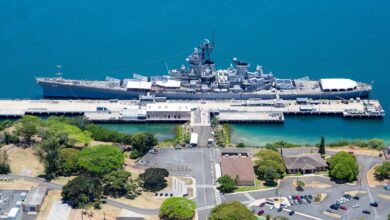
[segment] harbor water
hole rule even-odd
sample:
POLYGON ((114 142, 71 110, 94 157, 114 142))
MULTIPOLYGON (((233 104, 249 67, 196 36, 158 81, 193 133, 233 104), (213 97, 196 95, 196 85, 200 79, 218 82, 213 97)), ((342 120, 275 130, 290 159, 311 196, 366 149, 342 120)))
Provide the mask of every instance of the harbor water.
MULTIPOLYGON (((220 69, 228 66, 234 56, 251 64, 254 69, 256 64, 262 65, 265 71, 272 71, 277 77, 288 78, 297 78, 308 76, 314 79, 337 77, 343 77, 365 82, 375 82, 371 98, 379 99, 384 109, 390 112, 390 98, 388 94, 390 79, 390 44, 388 40, 390 36, 390 2, 385 0, 372 1, 364 0, 327 1, 287 0, 263 1, 207 1, 199 0, 182 1, 178 0, 166 1, 149 0, 145 1, 129 1, 121 0, 113 2, 98 0, 92 2, 68 1, 0 1, 0 98, 24 98, 37 99, 42 97, 41 89, 35 84, 34 76, 53 76, 57 65, 62 65, 63 77, 79 79, 103 79, 107 76, 119 78, 131 77, 133 73, 148 75, 165 74, 167 66, 171 68, 179 67, 194 46, 198 45, 204 37, 210 37, 214 29, 216 48, 213 52, 212 56, 220 69)), ((317 117, 287 116, 284 124, 276 125, 232 125, 232 140, 253 145, 282 140, 305 144, 318 142, 321 136, 325 136, 327 140, 382 138, 390 144, 390 121, 387 116, 382 120, 363 120, 345 119, 338 117, 317 117)), ((161 139, 173 137, 174 125, 106 125, 115 129, 132 133, 141 130, 153 131, 161 139)))

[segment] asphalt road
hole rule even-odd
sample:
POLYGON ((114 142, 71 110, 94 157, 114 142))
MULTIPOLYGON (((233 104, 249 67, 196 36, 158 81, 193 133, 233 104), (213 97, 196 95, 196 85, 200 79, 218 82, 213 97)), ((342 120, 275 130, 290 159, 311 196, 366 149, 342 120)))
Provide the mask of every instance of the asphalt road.
POLYGON ((208 144, 208 139, 213 138, 213 137, 211 134, 213 130, 210 126, 193 126, 191 127, 193 132, 198 134, 198 148, 206 148, 208 147, 207 142, 208 144))

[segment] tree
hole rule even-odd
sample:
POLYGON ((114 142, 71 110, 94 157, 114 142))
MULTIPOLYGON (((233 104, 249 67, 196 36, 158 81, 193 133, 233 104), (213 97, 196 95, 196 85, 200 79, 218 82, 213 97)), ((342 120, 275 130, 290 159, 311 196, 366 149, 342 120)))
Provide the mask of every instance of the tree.
POLYGON ((196 206, 196 204, 192 201, 182 197, 173 197, 171 198, 165 199, 160 208, 160 211, 159 216, 161 219, 170 220, 188 220, 192 219, 195 214, 196 206))
POLYGON ((356 159, 353 155, 343 151, 341 151, 332 156, 328 161, 329 165, 329 176, 337 181, 348 182, 355 180, 359 173, 359 168, 356 159))
POLYGON ((157 140, 154 136, 154 135, 150 133, 140 132, 135 134, 134 134, 132 138, 132 145, 133 149, 137 150, 140 155, 141 156, 145 154, 150 150, 156 145, 158 144, 157 140))
POLYGON ((319 149, 318 153, 322 155, 325 155, 326 151, 325 153, 325 141, 324 137, 321 137, 320 146, 319 144, 319 149))
POLYGON ((59 162, 59 150, 61 145, 58 139, 59 138, 51 137, 50 138, 45 140, 41 143, 39 147, 40 151, 39 155, 43 161, 45 170, 45 177, 48 181, 49 180, 53 179, 58 174, 60 169, 59 162))
POLYGON ((284 172, 285 174, 284 160, 278 152, 271 150, 260 150, 257 154, 256 152, 256 157, 259 159, 255 161, 255 171, 259 179, 265 180, 265 184, 267 185, 271 185, 271 186, 275 185, 275 179, 279 179, 283 178, 284 172))
POLYGON ((123 170, 118 170, 120 171, 113 171, 110 173, 106 174, 103 178, 103 191, 105 195, 109 195, 114 197, 115 198, 125 196, 129 193, 132 194, 131 190, 133 190, 133 186, 131 184, 130 179, 131 173, 123 170))
POLYGON ((91 134, 93 139, 99 141, 112 142, 116 143, 131 144, 132 136, 128 134, 123 133, 107 129, 101 126, 92 124, 89 124, 84 127, 84 130, 89 131, 91 134))
POLYGON ((271 165, 267 165, 266 164, 259 166, 258 170, 260 175, 260 178, 266 182, 264 184, 268 186, 275 186, 276 184, 275 179, 279 179, 283 177, 282 176, 277 170, 277 168, 271 165))
POLYGON ((295 188, 299 191, 303 191, 304 185, 305 187, 305 183, 302 181, 297 180, 296 183, 297 187, 295 188))
POLYGON ((78 176, 64 185, 62 192, 62 198, 63 202, 68 203, 71 207, 76 208, 85 208, 91 205, 95 205, 100 204, 100 202, 102 191, 101 185, 100 181, 96 178, 87 176, 78 176))
POLYGON ((376 178, 377 178, 381 180, 386 179, 390 179, 390 162, 386 161, 387 162, 384 162, 380 165, 376 167, 375 168, 375 174, 376 178))
POLYGON ((73 148, 64 148, 59 150, 59 169, 61 174, 65 176, 68 176, 73 174, 77 172, 78 170, 77 161, 78 163, 78 151, 80 151, 73 148))
POLYGON ((209 220, 227 220, 225 219, 234 220, 244 220, 242 219, 249 220, 256 220, 256 216, 244 205, 238 201, 234 201, 234 202, 227 203, 223 203, 219 205, 218 205, 211 210, 211 214, 209 218, 209 220))
POLYGON ((5 150, 4 150, 0 150, 0 174, 7 174, 11 172, 7 153, 5 150))
POLYGON ((159 168, 147 168, 144 173, 140 174, 139 177, 141 182, 141 186, 145 189, 154 192, 159 191, 163 189, 167 186, 167 182, 165 178, 169 176, 169 172, 165 169, 159 168))
POLYGON ((221 192, 224 193, 228 193, 235 192, 233 191, 237 188, 236 185, 235 180, 233 180, 230 176, 226 175, 222 176, 223 177, 218 178, 217 183, 220 185, 216 188, 221 192))
POLYGON ((41 122, 40 118, 33 116, 27 115, 17 121, 18 123, 18 125, 16 127, 16 133, 21 136, 24 141, 28 144, 30 144, 33 136, 37 134, 38 132, 38 126, 39 126, 41 122))
POLYGON ((78 156, 78 160, 77 165, 85 172, 94 175, 103 175, 115 170, 121 169, 124 163, 124 158, 123 154, 119 148, 112 145, 95 145, 97 146, 87 147, 79 151, 78 156))

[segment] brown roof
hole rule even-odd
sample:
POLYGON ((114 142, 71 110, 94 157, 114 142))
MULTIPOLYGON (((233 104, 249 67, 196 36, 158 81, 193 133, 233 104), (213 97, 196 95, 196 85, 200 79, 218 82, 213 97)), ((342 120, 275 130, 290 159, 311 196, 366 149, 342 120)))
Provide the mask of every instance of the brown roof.
POLYGON ((222 175, 227 175, 233 178, 233 180, 237 176, 239 176, 239 180, 242 181, 253 181, 255 180, 255 176, 252 162, 250 157, 244 156, 223 156, 221 159, 221 167, 222 175))
POLYGON ((286 168, 290 170, 291 169, 314 169, 320 167, 326 167, 327 165, 325 161, 321 156, 320 154, 316 153, 305 153, 301 154, 285 156, 284 158, 286 168))

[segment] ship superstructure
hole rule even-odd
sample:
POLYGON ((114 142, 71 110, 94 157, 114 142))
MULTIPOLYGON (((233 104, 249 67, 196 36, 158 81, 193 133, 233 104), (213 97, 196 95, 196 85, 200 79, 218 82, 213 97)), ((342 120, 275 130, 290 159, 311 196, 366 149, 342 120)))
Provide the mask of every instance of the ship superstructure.
POLYGON ((294 99, 303 97, 315 99, 347 99, 368 96, 371 90, 370 84, 356 82, 349 79, 332 79, 310 80, 307 77, 299 79, 281 79, 277 78, 271 73, 264 73, 262 66, 256 66, 255 71, 251 73, 249 64, 234 57, 232 63, 227 69, 216 69, 215 63, 211 58, 211 54, 214 48, 214 40, 211 42, 206 39, 186 58, 187 65, 183 65, 178 69, 173 69, 168 71, 168 75, 152 76, 148 77, 136 74, 131 79, 117 79, 109 77, 102 81, 76 80, 64 79, 59 73, 57 77, 50 78, 38 77, 36 82, 43 87, 43 97, 54 98, 99 99, 137 99, 141 96, 150 95, 157 97, 164 97, 168 99, 248 99, 252 98, 269 99, 279 98, 286 99, 294 99))

